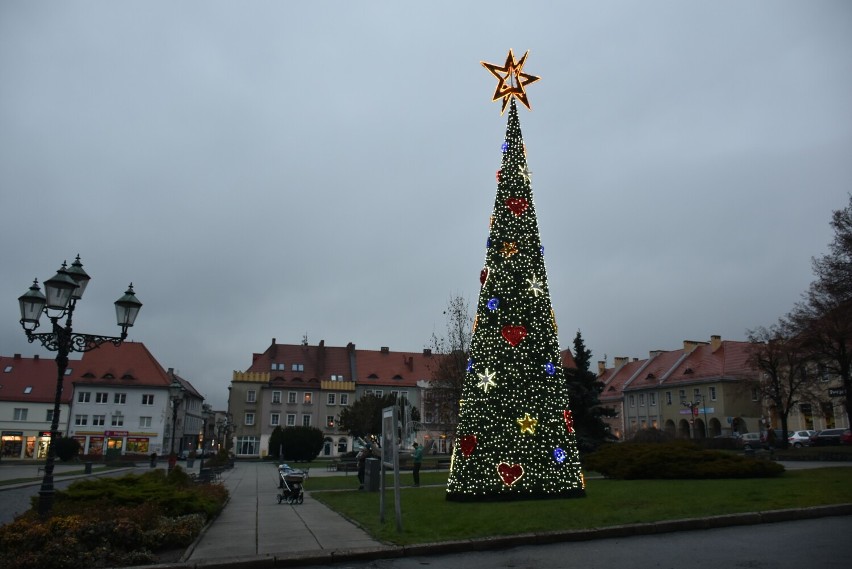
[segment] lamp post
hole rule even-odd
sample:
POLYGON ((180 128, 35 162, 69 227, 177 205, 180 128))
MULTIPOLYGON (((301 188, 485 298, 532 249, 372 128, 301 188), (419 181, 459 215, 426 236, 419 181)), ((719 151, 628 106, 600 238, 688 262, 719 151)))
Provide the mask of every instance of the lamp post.
POLYGON ((38 512, 44 518, 51 512, 55 493, 53 476, 59 425, 61 397, 63 390, 63 380, 71 352, 85 352, 95 349, 107 341, 118 347, 126 338, 128 329, 132 327, 142 305, 135 296, 131 283, 124 295, 115 302, 117 323, 121 330, 120 337, 101 336, 73 333, 72 320, 77 301, 81 299, 90 278, 83 268, 78 254, 70 269, 64 261, 56 275, 44 282, 46 295, 41 293, 37 280, 19 299, 21 318, 20 322, 30 344, 38 340, 46 349, 56 352, 57 378, 47 458, 39 495, 38 512), (51 322, 52 332, 35 333, 42 313, 46 314, 51 322), (65 323, 59 323, 64 316, 65 323))
POLYGON ((168 470, 172 470, 176 462, 175 450, 176 424, 178 409, 184 398, 185 389, 177 378, 173 378, 173 380, 169 387, 170 400, 172 407, 172 421, 171 444, 170 453, 168 461, 168 470))

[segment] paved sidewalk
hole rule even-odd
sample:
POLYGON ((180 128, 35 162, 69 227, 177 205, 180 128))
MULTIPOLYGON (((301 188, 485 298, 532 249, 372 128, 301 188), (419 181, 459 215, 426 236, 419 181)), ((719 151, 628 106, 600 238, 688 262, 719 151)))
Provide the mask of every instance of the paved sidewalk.
MULTIPOLYGON (((216 561, 216 564, 227 565, 238 558, 243 562, 252 557, 273 557, 277 559, 304 559, 329 560, 333 557, 393 548, 374 540, 363 530, 312 498, 307 491, 303 503, 298 505, 278 504, 277 471, 273 464, 266 462, 237 462, 234 468, 223 473, 222 481, 230 492, 230 499, 224 510, 182 559, 190 563, 201 561, 216 561)), ((304 488, 309 491, 311 477, 326 473, 310 473, 304 488)))

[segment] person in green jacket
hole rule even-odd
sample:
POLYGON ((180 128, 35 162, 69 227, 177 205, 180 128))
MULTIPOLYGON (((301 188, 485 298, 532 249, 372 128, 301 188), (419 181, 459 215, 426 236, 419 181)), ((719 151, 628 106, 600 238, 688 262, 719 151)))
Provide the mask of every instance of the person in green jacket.
POLYGON ((413 462, 413 472, 414 486, 419 488, 420 482, 420 478, 419 474, 422 463, 423 454, 423 450, 421 446, 419 446, 417 442, 413 442, 413 452, 412 456, 413 462))

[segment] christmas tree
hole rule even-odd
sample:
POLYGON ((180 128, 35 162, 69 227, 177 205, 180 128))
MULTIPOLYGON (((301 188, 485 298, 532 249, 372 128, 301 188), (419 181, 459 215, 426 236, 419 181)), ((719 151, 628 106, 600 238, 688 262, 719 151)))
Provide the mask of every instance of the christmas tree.
POLYGON ((456 443, 453 448, 446 499, 464 501, 580 497, 585 494, 565 377, 561 362, 555 317, 552 308, 531 186, 531 182, 515 99, 529 107, 524 87, 540 78, 522 72, 527 53, 517 62, 511 50, 504 66, 482 63, 499 81, 492 100, 502 100, 503 111, 509 103, 509 115, 500 170, 497 174, 497 193, 488 235, 485 266, 480 273, 481 288, 459 414, 456 443))

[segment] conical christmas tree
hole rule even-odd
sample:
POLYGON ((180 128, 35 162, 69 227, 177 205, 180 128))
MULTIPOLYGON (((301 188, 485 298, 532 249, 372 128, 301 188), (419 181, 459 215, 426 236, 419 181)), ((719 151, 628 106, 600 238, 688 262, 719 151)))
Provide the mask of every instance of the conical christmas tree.
POLYGON ((528 106, 523 87, 539 78, 521 72, 527 54, 516 63, 511 51, 504 68, 483 63, 500 81, 493 100, 503 99, 503 108, 511 101, 495 203, 489 231, 485 265, 480 274, 481 286, 465 383, 463 387, 456 441, 453 450, 447 493, 447 500, 468 501, 578 497, 586 495, 559 348, 556 320, 552 308, 526 158, 515 99, 528 106))

